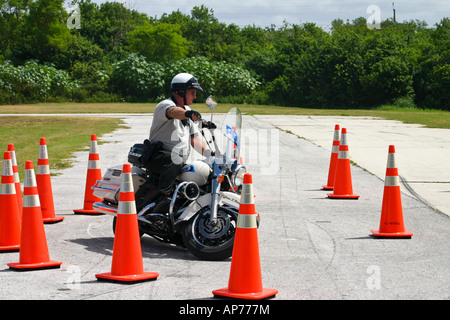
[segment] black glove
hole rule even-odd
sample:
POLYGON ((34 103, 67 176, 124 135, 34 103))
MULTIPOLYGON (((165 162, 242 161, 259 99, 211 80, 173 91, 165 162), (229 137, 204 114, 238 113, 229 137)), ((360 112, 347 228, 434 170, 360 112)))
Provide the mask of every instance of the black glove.
POLYGON ((185 112, 185 116, 190 119, 194 121, 193 118, 193 116, 195 116, 199 119, 201 119, 202 118, 200 113, 194 110, 189 110, 185 112))
POLYGON ((202 120, 202 126, 208 129, 215 129, 217 128, 215 124, 214 123, 210 121, 202 120))

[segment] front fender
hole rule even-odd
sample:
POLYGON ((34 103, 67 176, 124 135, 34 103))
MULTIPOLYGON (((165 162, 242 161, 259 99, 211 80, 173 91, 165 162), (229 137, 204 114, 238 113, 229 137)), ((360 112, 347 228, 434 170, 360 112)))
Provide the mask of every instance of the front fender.
MULTIPOLYGON (((191 202, 191 203, 184 211, 180 216, 175 223, 176 226, 178 223, 190 220, 199 210, 210 205, 212 196, 211 192, 200 197, 195 201, 191 202)), ((240 196, 236 194, 231 192, 224 191, 219 193, 219 206, 225 204, 235 208, 237 211, 239 208, 240 200, 240 196)))
MULTIPOLYGON (((175 222, 175 226, 180 223, 188 221, 201 209, 210 205, 212 196, 210 193, 200 196, 196 201, 194 201, 189 205, 175 222)), ((240 195, 235 193, 226 191, 219 192, 219 206, 226 204, 234 208, 238 211, 240 204, 240 195)), ((257 220, 257 225, 259 228, 260 219, 260 215, 256 212, 257 220)))

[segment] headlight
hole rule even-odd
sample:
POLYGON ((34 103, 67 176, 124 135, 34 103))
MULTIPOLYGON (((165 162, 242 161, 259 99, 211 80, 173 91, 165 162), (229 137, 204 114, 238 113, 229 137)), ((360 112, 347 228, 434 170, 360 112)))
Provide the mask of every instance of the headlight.
POLYGON ((246 167, 242 165, 238 165, 234 172, 233 172, 231 177, 232 179, 232 183, 233 183, 235 187, 240 187, 238 186, 242 185, 244 176, 247 172, 247 171, 246 167))

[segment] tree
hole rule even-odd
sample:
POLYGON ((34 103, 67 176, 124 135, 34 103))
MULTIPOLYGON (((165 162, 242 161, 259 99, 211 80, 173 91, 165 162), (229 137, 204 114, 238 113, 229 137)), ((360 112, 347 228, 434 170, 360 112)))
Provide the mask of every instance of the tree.
POLYGON ((147 23, 137 27, 127 35, 129 45, 126 47, 130 52, 137 53, 147 58, 148 61, 163 62, 170 62, 185 58, 188 51, 188 42, 181 34, 181 26, 177 24, 159 23, 154 25, 147 22, 147 23))
POLYGON ((127 36, 133 29, 148 22, 149 18, 145 14, 126 8, 124 4, 119 2, 106 2, 99 5, 88 0, 77 0, 72 3, 80 7, 81 15, 81 29, 76 31, 83 37, 100 47, 104 52, 103 56, 104 60, 114 63, 127 57, 129 53, 125 48, 126 44, 127 36))
POLYGON ((63 7, 64 0, 38 0, 33 2, 29 2, 28 7, 29 13, 24 16, 23 26, 20 31, 20 35, 16 41, 16 45, 12 54, 18 61, 25 61, 29 59, 36 59, 40 61, 44 61, 51 62, 55 53, 67 48, 71 41, 71 34, 66 25, 66 21, 69 16, 63 7))
POLYGON ((422 29, 415 34, 412 44, 418 51, 415 68, 413 73, 415 98, 416 103, 420 106, 428 108, 434 108, 446 110, 450 110, 450 19, 444 18, 436 25, 434 29, 422 29))
MULTIPOLYGON (((163 95, 175 72, 191 72, 200 78, 207 92, 199 94, 199 100, 204 95, 210 93, 229 97, 228 101, 250 103, 254 102, 307 107, 369 107, 389 103, 430 108, 450 109, 450 21, 447 17, 434 26, 428 27, 425 21, 408 21, 395 23, 390 19, 381 22, 381 29, 369 29, 365 18, 360 17, 352 21, 337 19, 332 22, 331 32, 325 31, 313 23, 295 24, 284 23, 281 27, 240 26, 220 22, 214 15, 214 10, 203 5, 193 7, 189 15, 178 11, 162 15, 159 19, 130 9, 121 2, 105 2, 99 4, 86 0, 73 0, 71 4, 79 6, 81 14, 81 29, 69 29, 66 25, 68 15, 62 5, 64 0, 0 0, 0 65, 2 72, 0 95, 8 94, 15 101, 34 101, 35 90, 20 91, 16 96, 10 84, 9 71, 18 72, 25 77, 37 74, 50 65, 70 76, 81 86, 76 99, 103 97, 110 99, 126 99, 132 101, 152 101, 163 95), (26 63, 26 69, 18 68, 26 63)), ((16 84, 26 83, 18 76, 16 84)), ((40 87, 30 83, 27 88, 40 87)))
POLYGON ((3 57, 11 58, 11 53, 14 49, 15 41, 19 35, 20 29, 24 19, 29 4, 29 0, 0 0, 0 63, 3 57))

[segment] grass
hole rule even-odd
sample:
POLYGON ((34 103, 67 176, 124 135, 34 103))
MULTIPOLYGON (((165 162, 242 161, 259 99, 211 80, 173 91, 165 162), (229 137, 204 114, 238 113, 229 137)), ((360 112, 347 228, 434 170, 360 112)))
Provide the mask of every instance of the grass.
MULTIPOLYGON (((122 120, 115 118, 83 117, 72 117, 64 114, 77 113, 152 113, 156 104, 152 103, 41 103, 25 105, 0 105, 0 114, 9 114, 10 116, 0 117, 0 147, 6 151, 8 144, 13 143, 15 147, 21 181, 23 181, 24 164, 26 160, 33 160, 36 169, 39 147, 40 137, 46 137, 51 171, 59 170, 71 166, 71 157, 73 153, 89 147, 91 134, 95 134, 99 137, 106 133, 111 132, 119 126, 122 120), (42 116, 23 116, 19 114, 42 114, 42 116), (44 114, 61 114, 60 117, 48 116, 44 114)), ((406 123, 416 123, 432 128, 450 129, 450 111, 424 110, 412 108, 404 109, 389 105, 374 109, 310 109, 290 107, 254 105, 233 105, 219 103, 214 112, 223 113, 236 106, 245 114, 252 115, 289 115, 324 116, 347 116, 378 117, 390 120, 396 120, 406 123)), ((192 108, 204 114, 209 114, 211 110, 203 103, 193 105, 192 108)))
POLYGON ((111 118, 77 117, 68 117, 64 116, 60 117, 44 116, 27 117, 19 116, 4 116, 0 118, 0 146, 4 152, 8 149, 8 144, 14 144, 15 151, 19 170, 20 181, 23 182, 24 177, 25 161, 32 160, 36 171, 39 151, 40 138, 45 137, 46 141, 51 172, 71 166, 71 158, 73 153, 81 150, 88 149, 90 145, 91 134, 95 134, 99 137, 106 133, 113 131, 121 123, 121 119, 111 118))
POLYGON ((78 113, 152 113, 156 103, 147 103, 39 103, 35 104, 11 105, 0 105, 0 114, 21 114, 19 113, 28 114, 55 114, 78 113))

